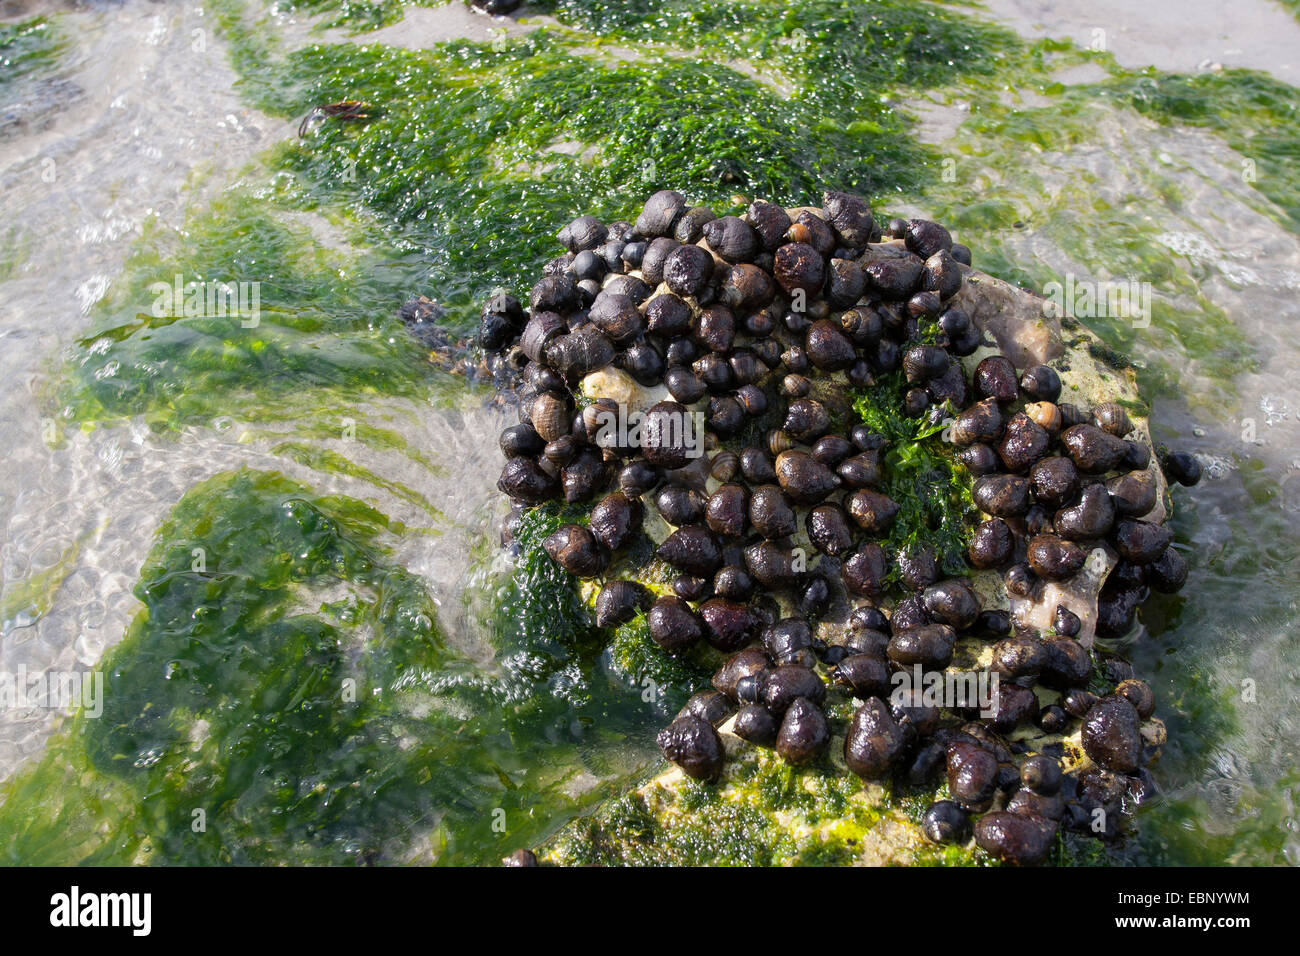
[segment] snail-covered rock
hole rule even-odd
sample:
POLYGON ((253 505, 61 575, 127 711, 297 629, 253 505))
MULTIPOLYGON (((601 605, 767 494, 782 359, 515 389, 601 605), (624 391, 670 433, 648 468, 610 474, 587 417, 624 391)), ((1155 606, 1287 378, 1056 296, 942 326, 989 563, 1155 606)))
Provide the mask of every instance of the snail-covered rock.
MULTIPOLYGON (((1147 590, 1177 589, 1187 579, 1187 563, 1158 530, 1169 506, 1162 470, 1150 468, 1150 441, 1129 376, 1096 363, 1084 329, 1072 329, 1069 348, 1040 300, 969 268, 971 256, 941 225, 920 219, 891 221, 883 237, 865 201, 828 192, 823 209, 785 210, 757 199, 742 217, 722 216, 666 190, 651 198, 635 226, 580 217, 563 230, 568 252, 549 263, 528 304, 485 308, 496 380, 515 378, 520 425, 502 433, 503 487, 515 499, 502 538, 530 546, 528 506, 564 497, 563 525, 547 539, 586 583, 576 582, 598 628, 619 628, 609 647, 619 678, 642 666, 715 667, 714 688, 694 694, 660 741, 731 800, 757 766, 784 767, 808 794, 829 792, 818 780, 841 772, 839 733, 850 773, 924 789, 946 768, 951 795, 917 821, 876 806, 872 816, 907 834, 913 860, 970 853, 971 815, 982 813, 983 850, 1009 862, 1034 862, 1038 823, 1075 825, 1093 804, 1124 812, 1102 759, 1069 743, 1101 703, 1115 697, 1137 711, 1139 731, 1155 705, 1149 688, 1113 667, 1118 686, 1105 698, 1080 696, 1094 682, 1092 641, 1130 628, 1147 590), (1001 680, 991 699, 962 697, 955 709, 887 703, 898 671, 935 676, 991 669, 1001 680), (719 767, 711 764, 709 739, 691 720, 717 729, 719 767), (1065 754, 1060 765, 1034 750, 1053 746, 1065 754), (655 648, 633 651, 642 627, 655 648)), ((651 837, 632 853, 672 853, 658 837, 682 819, 681 804, 663 814, 645 797, 651 837)), ((685 769, 668 771, 634 792, 673 800, 685 769)), ((605 831, 595 858, 632 844, 605 831)), ((759 827, 781 828, 781 810, 766 807, 759 827)), ((858 844, 870 859, 887 842, 870 835, 858 844)), ((1166 459, 1164 473, 1193 467, 1182 459, 1166 459)), ((874 784, 850 801, 878 801, 874 784)), ((1144 726, 1153 744, 1162 739, 1155 720, 1144 726)), ((808 838, 827 830, 809 818, 808 838)))

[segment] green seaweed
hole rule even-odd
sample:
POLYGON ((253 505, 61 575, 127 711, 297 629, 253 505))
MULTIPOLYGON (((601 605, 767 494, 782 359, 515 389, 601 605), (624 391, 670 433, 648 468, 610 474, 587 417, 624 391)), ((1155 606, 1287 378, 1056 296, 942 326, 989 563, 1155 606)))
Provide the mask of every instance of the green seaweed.
POLYGON ((568 781, 612 745, 602 732, 578 745, 568 733, 553 739, 544 760, 533 752, 541 720, 555 717, 511 708, 509 691, 450 648, 437 623, 436 610, 420 579, 386 561, 387 518, 354 499, 319 497, 277 475, 243 470, 216 476, 190 490, 161 529, 135 589, 143 608, 102 666, 106 684, 101 717, 80 712, 41 758, 4 784, 0 834, 9 863, 246 863, 485 862, 526 844, 604 789, 568 796, 568 781))
POLYGON ((65 48, 65 42, 49 19, 42 15, 11 23, 0 23, 0 95, 8 97, 12 89, 22 81, 51 67, 65 48))
MULTIPOLYGON (((909 418, 903 414, 901 396, 905 386, 900 371, 883 376, 878 383, 860 391, 853 404, 861 420, 888 442, 882 460, 883 479, 879 489, 899 505, 898 514, 881 543, 890 555, 929 546, 947 574, 961 575, 970 573, 965 557, 976 512, 970 497, 971 478, 966 469, 955 460, 952 447, 942 436, 948 420, 931 423, 924 417, 909 418)), ((897 566, 890 570, 890 582, 897 582, 897 566)))

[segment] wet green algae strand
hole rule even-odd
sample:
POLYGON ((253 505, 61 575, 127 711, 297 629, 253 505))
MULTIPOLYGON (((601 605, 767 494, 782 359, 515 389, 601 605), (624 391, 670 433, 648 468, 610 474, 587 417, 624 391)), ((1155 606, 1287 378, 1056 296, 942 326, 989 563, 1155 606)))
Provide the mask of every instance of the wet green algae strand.
POLYGON ((7 100, 19 83, 52 67, 66 46, 50 19, 39 16, 15 22, 0 24, 0 95, 7 100))
MULTIPOLYGON (((895 372, 883 377, 877 384, 858 393, 853 405, 861 420, 888 442, 882 461, 883 480, 879 489, 899 505, 898 515, 880 544, 891 555, 929 547, 948 575, 968 575, 966 556, 970 533, 978 516, 971 497, 971 475, 953 456, 954 447, 941 437, 956 410, 947 407, 947 417, 931 424, 923 417, 910 418, 904 415, 901 397, 905 387, 901 373, 895 372)), ((898 568, 891 563, 889 582, 897 585, 898 568)))

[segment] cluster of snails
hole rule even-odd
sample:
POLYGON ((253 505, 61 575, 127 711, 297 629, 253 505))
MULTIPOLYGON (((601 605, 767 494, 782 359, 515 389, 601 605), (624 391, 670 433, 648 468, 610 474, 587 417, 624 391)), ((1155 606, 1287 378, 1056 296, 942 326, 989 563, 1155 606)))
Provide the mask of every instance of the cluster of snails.
MULTIPOLYGON (((976 479, 971 493, 978 508, 989 517, 976 528, 969 549, 970 564, 979 569, 1004 569, 1007 591, 1031 599, 1045 581, 1066 581, 1082 570, 1092 544, 1108 541, 1120 558, 1100 594, 1097 630, 1102 637, 1126 634, 1149 588, 1169 594, 1180 589, 1187 579, 1187 563, 1172 545, 1172 530, 1144 519, 1156 507, 1159 488, 1147 445, 1124 438, 1134 429, 1124 408, 1116 402, 1101 403, 1086 411, 1060 399, 1061 377, 1047 365, 1032 366, 1019 380, 1012 362, 1000 355, 980 361, 973 376, 976 401, 958 415, 949 431, 961 461, 976 479)), ((1166 474, 1185 485, 1199 480, 1199 464, 1190 456, 1177 452, 1164 460, 1166 474)), ((1080 623, 1067 611, 1056 619, 1056 633, 1075 636, 1080 623)))
MULTIPOLYGON (((925 545, 890 554, 882 545, 900 508, 881 488, 889 442, 866 426, 845 423, 845 394, 901 372, 903 413, 933 419, 975 400, 950 426, 959 461, 976 477, 973 500, 987 516, 970 537, 969 562, 976 568, 1007 568, 1008 589, 1028 596, 1043 578, 1062 581, 1082 566, 1080 541, 1107 538, 1122 554, 1122 577, 1103 616, 1116 628, 1147 587, 1176 589, 1187 573, 1164 528, 1140 520, 1153 506, 1156 486, 1122 408, 1107 402, 1086 415, 1059 399, 1060 377, 1046 365, 1018 372, 1002 355, 984 359, 969 384, 960 361, 984 345, 983 334, 956 301, 972 256, 938 222, 895 219, 882 232, 864 199, 829 191, 820 210, 791 211, 757 199, 742 216, 719 216, 667 189, 651 196, 635 224, 578 217, 558 235, 569 251, 550 263, 524 304, 504 294, 484 305, 478 338, 492 365, 517 371, 520 421, 500 435, 506 462, 497 486, 515 502, 505 534, 512 535, 525 509, 550 500, 592 503, 588 521, 565 524, 543 542, 552 561, 580 579, 603 579, 594 607, 597 626, 613 628, 644 612, 652 640, 675 655, 703 642, 731 657, 658 738, 663 754, 693 778, 717 780, 726 756, 716 728, 734 714, 734 733, 799 765, 826 751, 833 734, 824 708, 828 688, 862 700, 845 734, 845 761, 864 780, 896 775, 922 786, 945 768, 951 795, 926 815, 925 834, 939 842, 969 839, 971 813, 978 844, 1005 861, 1039 862, 1061 823, 1086 830, 1100 807, 1113 834, 1121 799, 1149 787, 1140 728, 1154 706, 1149 687, 1129 679, 1100 699, 1083 689, 1094 672, 1074 615, 1060 606, 1053 635, 1014 633, 1009 613, 985 608, 963 578, 945 578, 937 554, 925 545), (991 715, 891 702, 891 676, 901 668, 945 669, 963 633, 994 642, 994 668, 1003 679, 991 715), (1064 774, 1049 755, 1017 763, 1002 737, 1026 722, 1063 734, 1071 717, 1081 720, 1083 745, 1095 766, 1085 775, 1064 774), (654 553, 674 573, 669 594, 605 574, 641 534, 650 504, 672 529, 654 553), (636 442, 608 435, 600 426, 628 410, 608 395, 590 395, 590 376, 611 374, 649 396, 636 442), (834 641, 816 636, 813 625, 855 605, 834 641), (897 580, 905 594, 888 616, 880 607, 897 580), (1043 708, 1032 688, 1039 682, 1062 697, 1043 708), (691 412, 703 414, 705 435, 690 435, 691 412), (821 558, 809 569, 800 544, 806 539, 821 558)), ((1194 459, 1174 455, 1165 467, 1173 476, 1194 480, 1194 459)))

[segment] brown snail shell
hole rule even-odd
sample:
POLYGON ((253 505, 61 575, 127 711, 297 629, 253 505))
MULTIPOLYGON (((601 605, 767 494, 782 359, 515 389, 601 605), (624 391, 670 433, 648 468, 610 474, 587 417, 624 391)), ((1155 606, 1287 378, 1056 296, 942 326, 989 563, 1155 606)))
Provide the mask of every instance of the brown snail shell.
POLYGON ((543 548, 555 563, 567 572, 581 578, 590 578, 598 576, 604 568, 604 559, 595 538, 588 529, 576 524, 567 524, 543 540, 543 548))
POLYGON ((828 468, 803 451, 787 450, 777 456, 775 467, 777 479, 781 487, 795 502, 806 505, 818 503, 841 484, 840 479, 828 468))

